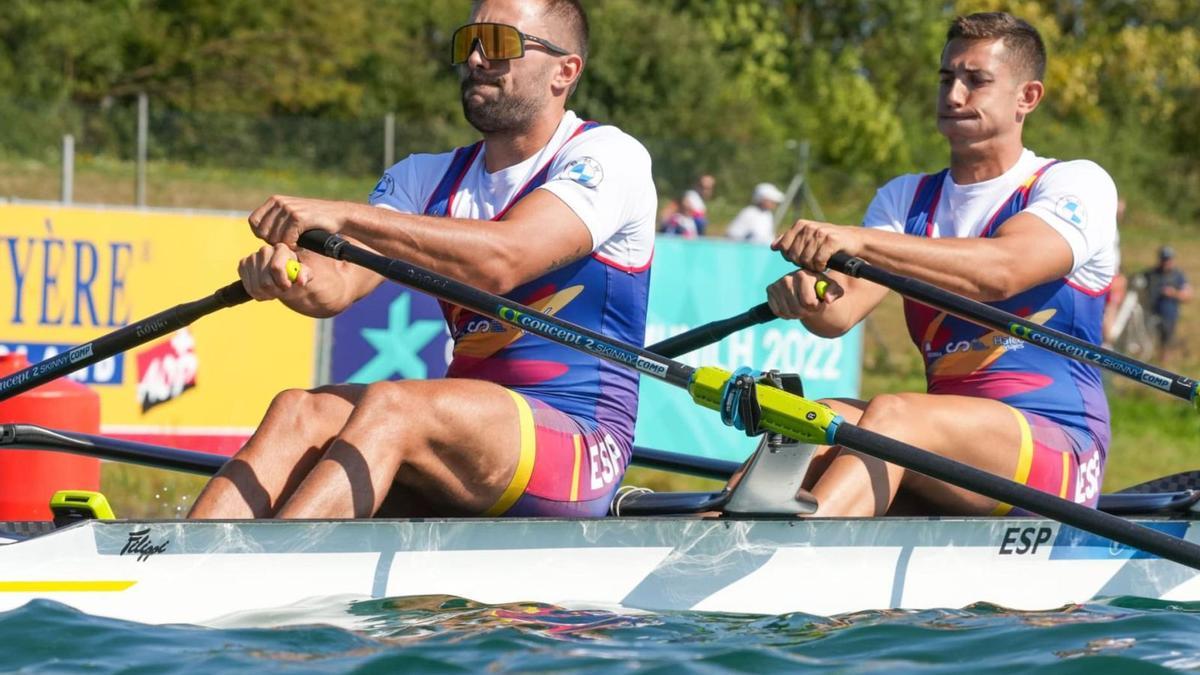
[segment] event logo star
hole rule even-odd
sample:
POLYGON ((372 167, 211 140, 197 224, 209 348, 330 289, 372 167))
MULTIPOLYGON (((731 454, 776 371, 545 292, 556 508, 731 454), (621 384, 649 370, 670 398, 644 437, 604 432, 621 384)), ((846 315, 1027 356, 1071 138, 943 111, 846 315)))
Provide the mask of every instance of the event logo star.
POLYGON ((406 292, 393 301, 389 307, 387 328, 366 328, 361 331, 361 336, 376 349, 376 355, 348 379, 353 383, 368 383, 388 379, 397 374, 406 379, 424 379, 427 375, 427 368, 419 353, 443 330, 443 322, 438 320, 425 320, 411 321, 411 296, 406 292))

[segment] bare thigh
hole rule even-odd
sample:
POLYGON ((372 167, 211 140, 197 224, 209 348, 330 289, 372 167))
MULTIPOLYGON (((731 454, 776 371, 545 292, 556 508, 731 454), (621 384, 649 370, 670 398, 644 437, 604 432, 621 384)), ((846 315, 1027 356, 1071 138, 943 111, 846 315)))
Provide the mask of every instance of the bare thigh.
MULTIPOLYGON (((1011 477, 1015 472, 1021 449, 1021 428, 1014 409, 997 401, 980 398, 910 393, 882 395, 870 400, 859 419, 860 427, 1004 477, 1011 477)), ((814 492, 836 514, 860 515, 862 508, 872 507, 875 514, 884 513, 901 488, 948 514, 987 514, 995 508, 996 501, 909 470, 882 462, 862 453, 841 449, 813 488, 814 492)))
POLYGON ((522 436, 514 394, 494 383, 468 379, 420 380, 368 384, 342 428, 315 467, 280 512, 280 517, 361 517, 377 513, 390 492, 401 491, 389 498, 389 507, 418 503, 440 514, 480 514, 496 503, 514 477, 521 449, 522 436))

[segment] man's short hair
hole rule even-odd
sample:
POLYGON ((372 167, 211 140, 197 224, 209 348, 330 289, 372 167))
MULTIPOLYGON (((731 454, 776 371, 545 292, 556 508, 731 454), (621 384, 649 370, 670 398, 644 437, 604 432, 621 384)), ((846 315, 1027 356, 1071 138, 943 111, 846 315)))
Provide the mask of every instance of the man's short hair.
POLYGON ((1002 40, 1010 55, 1010 61, 1017 70, 1030 79, 1040 80, 1044 78, 1046 63, 1046 52, 1044 43, 1037 29, 1027 22, 1004 12, 984 12, 956 17, 951 24, 947 34, 947 43, 955 39, 974 40, 1002 40))
POLYGON ((582 57, 586 63, 588 54, 590 31, 586 14, 579 0, 542 0, 544 7, 544 12, 543 16, 559 22, 565 28, 567 40, 563 46, 582 57))

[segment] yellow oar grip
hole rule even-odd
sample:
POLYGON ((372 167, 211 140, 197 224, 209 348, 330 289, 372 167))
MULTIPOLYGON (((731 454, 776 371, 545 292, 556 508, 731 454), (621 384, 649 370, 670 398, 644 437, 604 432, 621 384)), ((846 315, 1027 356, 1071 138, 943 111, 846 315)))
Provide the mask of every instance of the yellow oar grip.
MULTIPOLYGON (((818 444, 827 444, 826 431, 837 416, 831 409, 802 397, 768 386, 760 386, 756 388, 758 401, 762 411, 761 427, 799 441, 818 444)), ((689 392, 696 403, 711 410, 719 410, 725 385, 732 374, 728 371, 713 367, 700 367, 695 373, 689 386, 689 392)))
POLYGON ((301 269, 301 265, 298 260, 289 260, 286 265, 286 270, 289 281, 295 282, 299 275, 301 269))
POLYGON ((814 287, 816 294, 819 299, 824 299, 829 285, 829 282, 823 279, 816 281, 814 287))

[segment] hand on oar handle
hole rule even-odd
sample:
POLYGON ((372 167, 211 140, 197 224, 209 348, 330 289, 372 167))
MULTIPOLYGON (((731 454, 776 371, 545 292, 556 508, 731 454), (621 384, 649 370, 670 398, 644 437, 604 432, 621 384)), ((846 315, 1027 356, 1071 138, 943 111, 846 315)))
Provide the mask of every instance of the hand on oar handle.
POLYGON ((828 277, 805 270, 799 270, 781 278, 769 286, 767 290, 769 304, 773 312, 780 318, 797 319, 805 317, 840 298, 844 293, 841 286, 828 277))
POLYGON ((258 251, 239 262, 238 271, 248 293, 256 300, 269 300, 281 298, 296 286, 305 286, 310 281, 312 273, 296 259, 294 251, 281 244, 273 246, 264 246, 258 251))

